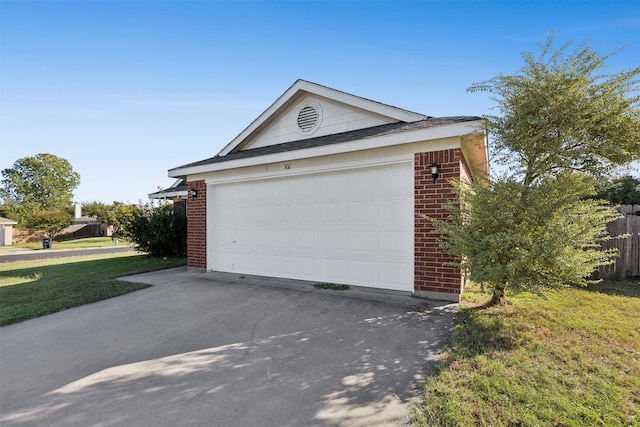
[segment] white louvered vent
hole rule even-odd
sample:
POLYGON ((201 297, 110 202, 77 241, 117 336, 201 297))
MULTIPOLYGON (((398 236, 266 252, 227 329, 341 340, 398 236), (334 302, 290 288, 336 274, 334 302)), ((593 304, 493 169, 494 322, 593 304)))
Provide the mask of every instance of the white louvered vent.
POLYGON ((314 129, 318 123, 319 117, 318 111, 315 107, 308 105, 301 109, 298 115, 297 122, 299 128, 304 132, 308 132, 314 129))

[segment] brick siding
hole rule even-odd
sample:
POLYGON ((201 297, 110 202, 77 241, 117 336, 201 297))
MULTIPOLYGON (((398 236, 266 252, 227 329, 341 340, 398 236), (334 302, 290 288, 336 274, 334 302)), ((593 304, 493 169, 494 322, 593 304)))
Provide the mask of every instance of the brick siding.
POLYGON ((197 190, 197 198, 193 198, 189 194, 187 204, 187 266, 193 268, 206 269, 206 200, 207 196, 206 187, 204 180, 192 181, 188 183, 188 195, 192 189, 197 190))
POLYGON ((414 161, 415 218, 414 259, 414 289, 417 295, 423 294, 433 297, 442 297, 457 301, 463 289, 464 279, 460 269, 443 265, 448 262, 454 261, 453 257, 444 253, 440 246, 439 242, 445 236, 433 232, 434 228, 429 219, 423 218, 423 215, 436 219, 446 219, 448 212, 445 208, 445 204, 456 197, 451 186, 447 183, 448 179, 458 179, 469 175, 468 168, 463 159, 460 149, 445 150, 415 154, 414 161), (429 167, 433 162, 440 164, 440 176, 434 184, 429 167))

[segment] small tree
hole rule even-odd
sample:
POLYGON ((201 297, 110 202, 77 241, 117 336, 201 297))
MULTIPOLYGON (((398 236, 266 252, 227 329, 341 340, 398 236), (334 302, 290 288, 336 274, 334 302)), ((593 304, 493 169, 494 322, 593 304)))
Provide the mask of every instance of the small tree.
POLYGON ((16 213, 24 217, 35 211, 55 209, 65 209, 72 203, 73 193, 80 183, 80 175, 73 170, 71 165, 67 160, 51 154, 42 153, 34 156, 18 159, 12 167, 2 170, 2 187, 0 191, 0 196, 9 207, 16 213))
POLYGON ((620 217, 605 201, 583 198, 587 194, 596 194, 593 182, 578 174, 569 174, 556 178, 548 178, 528 187, 510 177, 489 183, 455 184, 460 204, 450 206, 453 215, 449 222, 439 222, 438 229, 449 236, 442 244, 446 250, 463 260, 462 265, 471 275, 472 279, 489 285, 493 293, 490 304, 501 303, 507 289, 512 293, 527 291, 542 295, 545 290, 562 288, 568 284, 586 285, 595 266, 608 264, 616 254, 616 249, 601 250, 597 242, 609 239, 606 224, 620 217))
POLYGON ((597 251, 597 242, 607 238, 606 224, 619 216, 605 203, 587 198, 595 194, 595 178, 601 179, 611 167, 640 158, 640 124, 639 97, 629 95, 638 93, 640 67, 615 74, 602 73, 601 69, 609 55, 603 57, 584 44, 567 54, 570 43, 556 50, 550 34, 539 58, 530 53, 524 55, 525 65, 517 75, 500 75, 490 80, 473 85, 469 90, 491 92, 502 115, 486 117, 487 130, 492 134, 497 161, 508 166, 511 172, 488 183, 478 180, 472 185, 455 184, 461 201, 450 206, 451 222, 436 223, 438 231, 449 235, 443 247, 458 259, 461 267, 470 272, 473 279, 488 284, 493 292, 492 303, 501 302, 506 292, 532 291, 538 293, 569 284, 585 284, 596 266, 611 263, 615 251, 597 251))
POLYGON ((49 237, 53 239, 63 230, 73 223, 73 216, 67 210, 61 209, 50 209, 31 213, 26 219, 25 224, 27 227, 45 231, 49 236, 49 237))

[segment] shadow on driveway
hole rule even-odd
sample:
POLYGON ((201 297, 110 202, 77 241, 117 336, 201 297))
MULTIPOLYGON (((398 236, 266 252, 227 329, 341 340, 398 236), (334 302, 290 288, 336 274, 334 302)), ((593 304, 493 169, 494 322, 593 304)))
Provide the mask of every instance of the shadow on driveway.
POLYGON ((0 329, 2 426, 38 425, 57 426, 79 425, 166 426, 184 425, 235 426, 373 426, 402 425, 409 420, 410 408, 420 395, 423 378, 432 368, 446 341, 457 306, 396 295, 317 290, 308 282, 249 277, 216 273, 194 274, 181 268, 129 277, 125 280, 154 284, 151 288, 0 329))

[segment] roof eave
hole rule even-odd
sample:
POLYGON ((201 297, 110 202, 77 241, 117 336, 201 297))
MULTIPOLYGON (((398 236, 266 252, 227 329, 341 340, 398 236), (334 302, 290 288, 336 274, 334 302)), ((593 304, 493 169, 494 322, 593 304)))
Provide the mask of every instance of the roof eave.
POLYGON ((449 124, 436 127, 424 128, 401 133, 382 135, 369 138, 333 144, 280 152, 245 158, 241 158, 222 162, 180 167, 168 170, 169 177, 176 177, 213 172, 231 169, 306 158, 351 152, 404 144, 422 141, 426 141, 451 137, 459 137, 464 135, 481 133, 481 122, 477 120, 458 123, 449 124))

